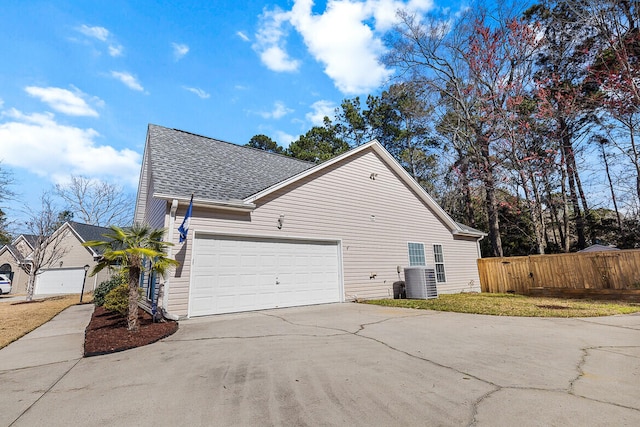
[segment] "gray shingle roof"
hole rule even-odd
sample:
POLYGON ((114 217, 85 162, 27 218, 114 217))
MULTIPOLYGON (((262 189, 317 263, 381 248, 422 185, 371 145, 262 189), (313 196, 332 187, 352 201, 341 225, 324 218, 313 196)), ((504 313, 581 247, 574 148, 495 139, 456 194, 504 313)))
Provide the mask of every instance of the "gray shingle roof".
POLYGON ((224 201, 241 200, 297 174, 315 166, 315 164, 272 153, 257 149, 246 147, 182 131, 150 124, 148 130, 148 150, 151 174, 155 192, 176 197, 189 198, 193 192, 196 199, 224 201))
POLYGON ((38 236, 34 235, 26 234, 21 235, 26 239, 27 243, 33 248, 38 244, 38 236))
MULTIPOLYGON (((108 239, 103 236, 103 234, 111 232, 111 229, 103 227, 80 223, 72 221, 69 221, 69 224, 80 236, 84 242, 93 240, 104 241, 108 239)), ((96 253, 100 254, 104 251, 104 247, 94 247, 92 248, 96 253)))
POLYGON ((477 234, 486 235, 486 233, 462 223, 458 222, 455 223, 464 231, 477 234))
POLYGON ((10 251, 10 252, 19 264, 20 263, 24 260, 24 258, 20 252, 18 251, 16 247, 11 244, 8 244, 1 247, 0 248, 0 252, 5 248, 10 251))

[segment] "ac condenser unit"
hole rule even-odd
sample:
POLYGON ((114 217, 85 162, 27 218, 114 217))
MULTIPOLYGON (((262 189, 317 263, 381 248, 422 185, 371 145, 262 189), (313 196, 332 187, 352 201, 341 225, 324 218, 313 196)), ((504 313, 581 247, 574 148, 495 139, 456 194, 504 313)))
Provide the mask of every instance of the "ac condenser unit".
POLYGON ((404 270, 406 293, 406 297, 409 299, 430 299, 438 297, 435 269, 422 266, 415 266, 411 267, 406 267, 404 270))

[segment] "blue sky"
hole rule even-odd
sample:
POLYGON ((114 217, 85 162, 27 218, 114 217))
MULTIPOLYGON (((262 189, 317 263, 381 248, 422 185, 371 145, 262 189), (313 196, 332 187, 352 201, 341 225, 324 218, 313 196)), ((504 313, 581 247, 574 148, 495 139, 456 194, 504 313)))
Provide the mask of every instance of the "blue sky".
POLYGON ((394 73, 378 61, 384 51, 383 36, 391 28, 398 7, 420 12, 447 5, 429 0, 408 0, 256 1, 63 1, 3 0, 0 12, 0 159, 2 167, 12 172, 18 197, 4 206, 10 219, 21 221, 23 205, 35 206, 43 190, 50 190, 55 183, 64 183, 72 173, 123 185, 126 191, 135 193, 148 122, 245 145, 254 134, 266 134, 285 146, 331 113, 343 98, 379 92, 394 73))

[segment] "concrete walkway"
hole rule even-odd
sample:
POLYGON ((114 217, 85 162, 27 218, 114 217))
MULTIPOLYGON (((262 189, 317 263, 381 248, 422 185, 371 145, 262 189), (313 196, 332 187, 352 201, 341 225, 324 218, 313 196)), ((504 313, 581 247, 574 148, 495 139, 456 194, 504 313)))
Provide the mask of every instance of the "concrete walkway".
POLYGON ((91 306, 74 307, 0 353, 0 383, 4 404, 0 414, 0 425, 31 426, 190 425, 337 425, 390 426, 394 425, 495 426, 640 426, 640 315, 577 319, 500 317, 401 309, 346 303, 206 317, 183 321, 177 333, 155 344, 115 354, 81 359, 81 337, 91 306))
POLYGON ((0 395, 4 398, 10 397, 9 402, 0 412, 0 426, 9 425, 44 395, 83 358, 84 334, 94 309, 93 303, 68 307, 50 321, 0 350, 0 395))

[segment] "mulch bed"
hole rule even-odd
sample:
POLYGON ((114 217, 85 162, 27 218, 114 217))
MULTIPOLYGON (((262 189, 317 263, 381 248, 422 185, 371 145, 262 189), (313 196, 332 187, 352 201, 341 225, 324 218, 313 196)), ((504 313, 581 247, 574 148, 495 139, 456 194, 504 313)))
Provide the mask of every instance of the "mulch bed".
POLYGON ((151 315, 142 309, 138 310, 140 329, 135 333, 130 333, 127 329, 127 319, 119 314, 107 310, 102 307, 95 307, 91 320, 85 331, 84 357, 108 354, 126 350, 150 344, 169 336, 176 332, 178 328, 178 323, 173 321, 165 321, 154 323, 151 315))

